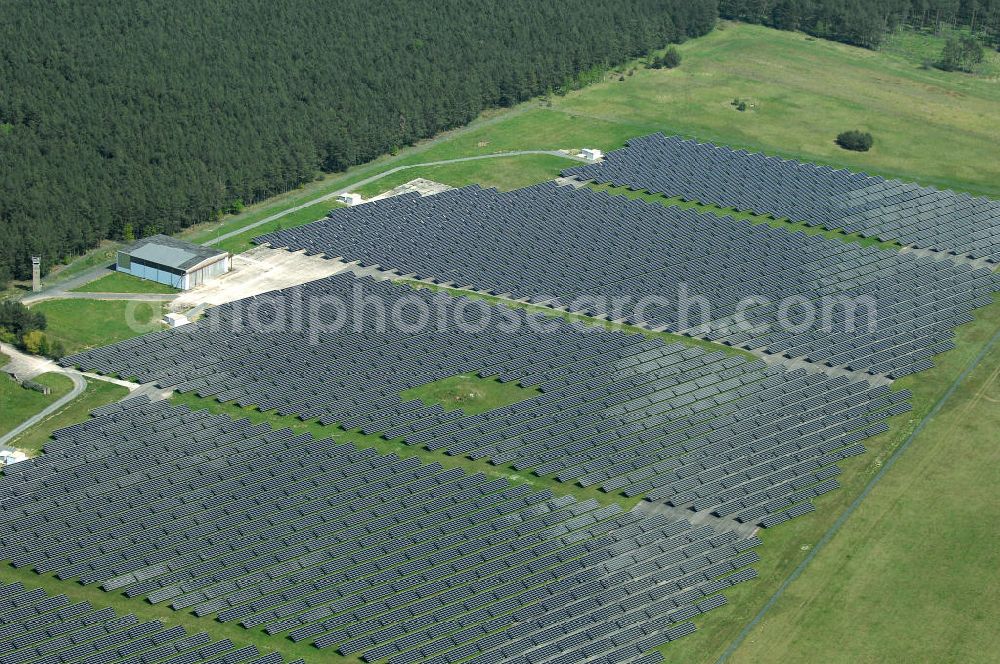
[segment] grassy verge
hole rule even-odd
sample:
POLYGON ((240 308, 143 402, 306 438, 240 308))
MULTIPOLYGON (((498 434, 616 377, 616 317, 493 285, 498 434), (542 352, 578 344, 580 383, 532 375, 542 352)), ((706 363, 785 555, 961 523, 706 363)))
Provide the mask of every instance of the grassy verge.
POLYGON ((660 338, 667 343, 681 342, 687 345, 700 347, 710 352, 721 351, 729 355, 738 355, 752 361, 758 359, 755 355, 743 350, 703 340, 665 332, 656 332, 636 326, 597 319, 589 316, 560 311, 539 305, 505 299, 476 292, 406 279, 399 279, 395 281, 414 287, 446 292, 452 295, 467 297, 471 299, 480 300, 496 305, 502 305, 548 316, 558 317, 567 321, 602 327, 608 330, 620 330, 625 332, 642 334, 648 337, 660 338))
POLYGON ((157 302, 114 300, 59 299, 40 301, 31 308, 45 314, 47 322, 46 334, 52 339, 61 341, 68 355, 94 347, 106 345, 161 329, 160 320, 165 312, 165 303, 157 302))
POLYGON ((140 278, 124 273, 115 272, 73 289, 72 292, 105 293, 169 294, 178 293, 179 290, 168 285, 140 278))
POLYGON ((540 393, 537 389, 524 388, 513 382, 501 383, 497 379, 482 378, 475 374, 463 374, 449 377, 404 391, 400 396, 406 401, 418 399, 427 404, 441 404, 446 411, 460 409, 470 416, 509 405, 531 398, 540 393))
MULTIPOLYGON (((843 511, 855 498, 888 457, 913 431, 957 376, 980 351, 1000 325, 1000 295, 996 295, 992 306, 976 311, 976 320, 957 329, 957 348, 934 358, 936 368, 895 381, 895 388, 912 390, 914 411, 889 419, 890 431, 864 442, 869 453, 840 463, 844 471, 838 478, 843 488, 816 499, 817 511, 788 522, 773 530, 760 531, 762 560, 754 566, 761 576, 755 581, 735 587, 728 594, 729 604, 713 611, 699 620, 696 633, 664 648, 669 661, 713 664, 843 511)), ((797 582, 815 591, 809 610, 815 615, 831 611, 842 617, 847 631, 857 630, 861 624, 887 620, 884 614, 854 613, 854 606, 832 603, 819 589, 839 586, 837 564, 825 568, 808 569, 797 582)), ((801 650, 788 654, 793 659, 782 659, 781 650, 769 651, 771 640, 761 636, 761 628, 772 636, 776 633, 770 628, 775 618, 769 618, 745 644, 743 648, 753 648, 754 657, 742 658, 738 661, 827 661, 825 657, 804 654, 814 638, 822 638, 823 643, 834 643, 848 637, 862 639, 861 633, 848 635, 836 630, 822 636, 811 630, 807 633, 797 632, 794 644, 801 650)), ((901 575, 915 562, 913 552, 899 551, 872 564, 898 566, 901 575)), ((966 415, 970 427, 977 430, 981 440, 995 440, 995 430, 981 419, 966 415)), ((904 656, 897 657, 887 643, 881 657, 848 659, 843 661, 907 661, 904 656)), ((923 515, 928 525, 952 518, 952 514, 943 506, 923 515)), ((900 484, 909 486, 919 480, 897 465, 890 475, 900 484)), ((859 557, 863 547, 853 551, 840 549, 842 556, 856 558, 856 565, 867 566, 875 552, 859 557)), ((782 600, 786 612, 797 613, 807 607, 787 596, 782 600)), ((965 495, 965 487, 952 486, 937 489, 954 491, 956 501, 965 495)), ((879 527, 897 532, 896 524, 883 521, 879 527)), ((904 459, 929 435, 926 429, 904 459)), ((947 599, 949 603, 962 601, 964 595, 955 594, 947 599)), ((953 574, 965 574, 964 568, 956 561, 953 574)), ((907 583, 920 583, 924 579, 914 574, 907 583)), ((983 456, 970 457, 970 463, 982 463, 983 456)), ((899 605, 894 610, 904 612, 905 606, 899 605)), ((954 411, 954 403, 946 411, 954 411)), ((947 657, 947 661, 963 661, 947 657)))
POLYGON ((695 210, 702 213, 708 213, 721 217, 727 217, 737 220, 747 220, 754 224, 764 224, 794 232, 801 232, 807 235, 820 235, 828 239, 833 239, 858 244, 865 247, 874 245, 883 249, 900 248, 899 243, 883 242, 873 237, 864 237, 856 233, 850 234, 835 230, 825 230, 817 226, 810 226, 804 223, 766 215, 760 215, 750 212, 740 211, 733 208, 722 208, 693 201, 687 201, 679 197, 670 197, 647 191, 638 191, 622 187, 616 187, 611 185, 589 183, 588 187, 597 191, 605 191, 611 194, 663 205, 695 210))
POLYGON ((1000 480, 1000 448, 997 444, 1000 414, 1000 349, 996 345, 917 438, 826 547, 813 560, 807 572, 796 580, 734 654, 732 662, 783 662, 812 660, 834 663, 890 661, 923 662, 994 662, 1000 645, 1000 576, 1000 531, 995 527, 1000 514, 995 488, 1000 480))
MULTIPOLYGON (((50 288, 94 268, 108 266, 115 263, 118 248, 123 245, 117 242, 109 241, 103 241, 99 246, 88 251, 83 255, 70 259, 68 263, 53 266, 50 272, 42 278, 42 284, 44 288, 50 288)), ((0 299, 8 297, 17 299, 32 292, 32 285, 31 280, 25 281, 12 281, 6 290, 0 290, 0 299)))
MULTIPOLYGON (((24 421, 50 405, 71 391, 73 385, 71 379, 60 373, 46 373, 31 379, 35 382, 48 386, 51 391, 48 395, 22 387, 5 375, 0 373, 0 434, 6 434, 24 421)), ((0 366, 7 364, 7 357, 0 357, 0 366)))
POLYGON ((263 653, 280 651, 286 662, 303 657, 309 664, 335 661, 354 664, 361 661, 356 658, 348 658, 333 654, 324 653, 304 643, 296 644, 289 640, 268 636, 261 630, 245 630, 236 623, 223 624, 204 618, 198 618, 188 612, 175 612, 165 605, 152 605, 144 601, 127 598, 122 593, 104 592, 97 585, 83 586, 75 582, 60 581, 52 575, 38 575, 28 568, 16 569, 4 563, 0 568, 0 582, 9 583, 20 581, 28 589, 40 587, 51 595, 65 594, 73 603, 86 601, 96 608, 111 607, 120 615, 133 614, 143 622, 157 620, 167 626, 181 626, 190 634, 208 632, 214 641, 227 638, 238 647, 254 644, 263 653))
POLYGON ((241 253, 253 247, 252 238, 263 234, 308 224, 323 218, 332 209, 343 206, 338 203, 330 201, 323 201, 284 216, 278 219, 222 241, 213 247, 233 253, 241 253))
POLYGON ((11 442, 12 447, 39 452, 53 431, 86 420, 90 411, 96 408, 121 399, 128 393, 127 388, 105 381, 87 379, 88 385, 82 394, 20 435, 11 442))
POLYGON ((557 494, 570 494, 580 500, 594 499, 605 505, 617 502, 627 508, 634 506, 639 499, 625 499, 600 492, 594 487, 584 488, 560 483, 553 479, 537 477, 526 472, 520 472, 504 466, 497 466, 456 456, 450 456, 439 451, 428 451, 419 446, 408 446, 400 440, 386 440, 376 435, 365 435, 356 430, 345 431, 334 425, 323 425, 316 421, 302 421, 295 417, 278 415, 272 411, 262 412, 252 407, 241 407, 232 402, 220 403, 213 399, 201 398, 192 392, 172 395, 173 402, 187 404, 193 409, 204 409, 238 418, 246 417, 255 423, 267 422, 277 429, 288 428, 298 433, 308 433, 318 439, 333 438, 340 442, 349 442, 360 448, 373 448, 384 454, 396 454, 402 458, 418 457, 426 463, 437 462, 448 468, 461 468, 469 473, 481 472, 492 478, 505 478, 514 483, 531 485, 536 490, 550 490, 557 494))

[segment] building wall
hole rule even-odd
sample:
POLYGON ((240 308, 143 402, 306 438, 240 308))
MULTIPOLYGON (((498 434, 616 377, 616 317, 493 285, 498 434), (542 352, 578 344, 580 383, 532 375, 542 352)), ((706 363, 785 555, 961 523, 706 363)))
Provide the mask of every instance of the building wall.
POLYGON ((164 269, 158 268, 156 266, 143 264, 135 260, 130 258, 126 261, 122 261, 123 254, 119 251, 117 265, 117 270, 121 272, 160 283, 172 286, 179 289, 185 290, 187 287, 187 282, 186 275, 175 274, 164 269))
POLYGON ((227 273, 230 269, 231 264, 228 256, 221 256, 218 261, 188 274, 177 274, 164 267, 140 262, 119 252, 117 264, 117 271, 171 286, 182 290, 186 290, 201 284, 206 280, 227 273))
POLYGON ((228 272, 230 267, 230 261, 228 256, 224 256, 218 261, 193 272, 188 275, 189 279, 188 286, 190 288, 200 285, 205 281, 214 277, 220 276, 228 272))

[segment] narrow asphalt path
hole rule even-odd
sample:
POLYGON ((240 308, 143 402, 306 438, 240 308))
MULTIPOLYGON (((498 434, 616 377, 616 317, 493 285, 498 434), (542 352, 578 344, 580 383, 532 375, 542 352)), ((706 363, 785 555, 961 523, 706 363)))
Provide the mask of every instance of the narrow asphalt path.
POLYGON ((0 448, 19 435, 78 397, 87 387, 87 378, 106 381, 126 387, 131 391, 137 389, 135 384, 109 377, 81 372, 63 367, 50 360, 27 354, 7 344, 0 344, 0 352, 10 357, 18 376, 24 378, 32 378, 43 373, 51 372, 66 375, 74 383, 71 391, 38 413, 23 422, 9 432, 0 436, 0 448))
POLYGON ((3 446, 51 414, 57 411, 80 395, 87 388, 87 382, 82 375, 77 372, 62 371, 73 381, 73 387, 71 391, 51 404, 41 411, 23 422, 9 432, 0 436, 0 446, 3 446))
POLYGON ((77 292, 72 290, 107 275, 113 274, 114 270, 104 266, 88 270, 74 277, 58 282, 39 292, 26 295, 19 300, 24 304, 28 305, 42 301, 54 299, 118 300, 170 302, 180 294, 132 293, 77 292))
POLYGON ((244 234, 251 230, 303 209, 333 198, 398 172, 410 169, 489 159, 530 155, 549 155, 582 162, 590 163, 583 159, 558 150, 521 150, 480 155, 397 166, 358 181, 354 182, 347 186, 317 197, 299 205, 287 209, 202 243, 207 246, 211 246, 230 238, 244 234))
POLYGON ((886 461, 857 497, 844 511, 825 533, 816 545, 784 581, 756 615, 741 631, 715 664, 725 664, 769 611, 780 599, 791 584, 800 577, 809 565, 826 546, 898 459, 908 448, 912 442, 926 427, 947 403, 955 392, 1000 339, 1000 328, 952 383, 914 430, 886 461))
POLYGON ((90 269, 76 276, 63 280, 58 280, 50 286, 46 287, 41 291, 37 293, 31 293, 22 297, 20 301, 25 304, 48 299, 61 298, 66 296, 72 290, 113 272, 113 271, 107 267, 104 266, 90 269))

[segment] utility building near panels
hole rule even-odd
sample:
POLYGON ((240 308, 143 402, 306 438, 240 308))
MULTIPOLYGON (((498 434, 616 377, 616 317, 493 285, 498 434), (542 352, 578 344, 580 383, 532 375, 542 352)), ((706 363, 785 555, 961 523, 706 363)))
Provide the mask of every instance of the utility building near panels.
POLYGON ((117 259, 117 271, 172 286, 182 290, 187 290, 203 283, 210 278, 219 276, 231 270, 231 253, 182 241, 163 235, 156 235, 141 239, 130 247, 118 251, 117 259))

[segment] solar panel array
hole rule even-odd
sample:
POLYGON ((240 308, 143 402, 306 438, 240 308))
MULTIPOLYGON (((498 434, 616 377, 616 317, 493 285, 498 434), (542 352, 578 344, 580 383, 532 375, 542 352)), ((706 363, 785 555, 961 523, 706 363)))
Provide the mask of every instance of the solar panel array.
MULTIPOLYGON (((227 640, 214 642, 206 632, 190 635, 180 626, 167 627, 158 621, 141 622, 133 615, 118 616, 111 608, 95 609, 87 602, 74 603, 64 595, 49 596, 40 587, 29 591, 19 582, 0 586, 0 663, 5 664, 177 664, 282 664, 284 658, 275 653, 264 656, 253 646, 238 648, 227 640)), ((301 659, 292 664, 303 664, 301 659)))
POLYGON ((743 348, 894 378, 934 366, 930 357, 952 347, 953 328, 972 319, 971 310, 992 302, 992 294, 1000 289, 1000 276, 964 263, 881 250, 655 204, 549 183, 505 193, 470 187, 426 197, 400 197, 333 211, 321 222, 260 236, 258 242, 379 265, 440 283, 475 288, 590 315, 694 335, 743 348))
POLYGON ((56 432, 41 457, 8 466, 0 483, 0 557, 26 567, 184 610, 330 648, 371 661, 386 659, 392 664, 415 662, 622 662, 648 664, 662 659, 649 651, 694 631, 691 618, 727 603, 723 590, 754 577, 756 539, 672 519, 537 491, 501 480, 325 440, 140 397, 99 411, 93 419, 56 432))
POLYGON ((778 158, 658 133, 630 140, 625 148, 608 153, 601 163, 566 169, 562 175, 675 196, 694 201, 800 221, 828 229, 838 229, 901 244, 1000 262, 1000 201, 899 181, 778 158))
MULTIPOLYGON (((64 362, 208 396, 333 424, 475 459, 485 459, 563 481, 634 495, 747 523, 771 526, 811 509, 811 498, 836 488, 837 461, 864 452, 862 441, 887 429, 886 418, 909 410, 908 393, 841 377, 784 368, 679 343, 548 319, 549 330, 528 322, 530 315, 500 307, 479 308, 479 323, 492 322, 476 332, 436 325, 429 330, 407 332, 345 322, 339 331, 318 335, 308 328, 279 334, 257 330, 246 321, 250 305, 238 303, 217 308, 216 318, 138 338, 68 358, 64 362), (404 401, 401 392, 445 377, 472 372, 536 390, 517 403, 472 416, 418 400, 404 401), (501 312, 522 317, 515 331, 502 326, 501 312)), ((284 310, 334 294, 346 294, 357 282, 392 311, 402 299, 454 304, 450 296, 369 279, 359 283, 344 273, 294 289, 269 293, 250 300, 260 310, 284 310)))

